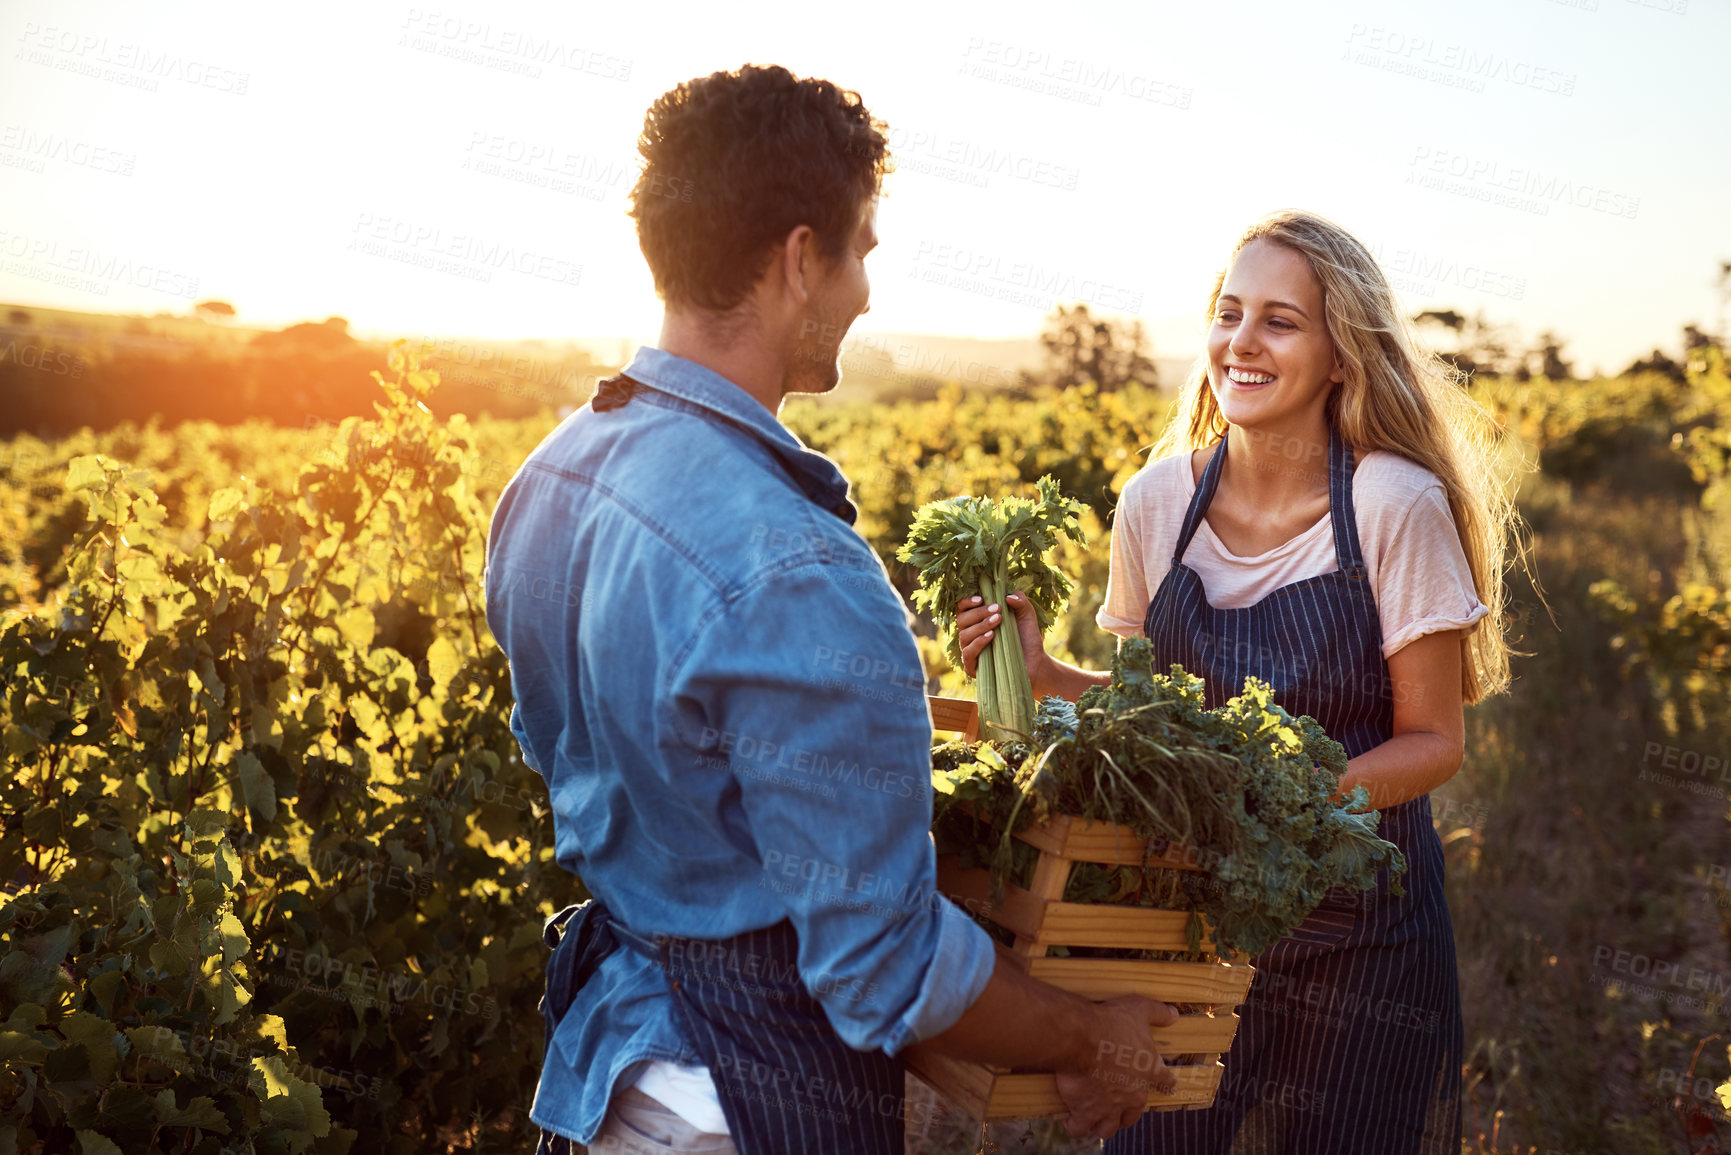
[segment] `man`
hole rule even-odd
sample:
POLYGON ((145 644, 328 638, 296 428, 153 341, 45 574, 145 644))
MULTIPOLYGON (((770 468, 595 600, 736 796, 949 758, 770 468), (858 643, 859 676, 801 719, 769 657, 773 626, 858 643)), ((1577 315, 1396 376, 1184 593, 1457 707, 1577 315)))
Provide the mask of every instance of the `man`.
POLYGON ((785 396, 835 387, 841 338, 869 303, 864 260, 875 244, 875 203, 888 158, 882 131, 854 93, 774 67, 748 67, 687 82, 660 97, 646 115, 632 214, 666 314, 659 339, 538 446, 502 494, 489 537, 487 618, 512 663, 515 732, 527 762, 548 780, 560 864, 580 875, 595 901, 552 920, 546 1061, 532 1112, 548 1152, 574 1141, 641 1151, 901 1152, 903 1052, 916 1042, 951 1056, 1059 1072, 1073 1133, 1108 1134, 1139 1116, 1148 1081, 1172 1085, 1151 1049, 1150 1029, 1176 1017, 1167 1005, 1132 997, 1098 1005, 1030 979, 967 917, 935 893, 929 770, 930 721, 915 641, 882 564, 855 530, 845 477, 776 420, 785 396))

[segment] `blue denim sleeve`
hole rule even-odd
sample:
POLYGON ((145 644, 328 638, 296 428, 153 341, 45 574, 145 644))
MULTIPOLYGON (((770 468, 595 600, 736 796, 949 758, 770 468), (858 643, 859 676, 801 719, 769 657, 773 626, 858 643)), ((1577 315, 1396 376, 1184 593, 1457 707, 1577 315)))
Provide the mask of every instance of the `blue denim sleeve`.
POLYGON ((521 707, 514 702, 509 719, 510 730, 516 739, 524 761, 530 768, 545 777, 545 773, 537 762, 530 748, 526 730, 521 721, 521 707))
POLYGON ((931 839, 930 722, 918 652, 901 603, 883 572, 813 562, 767 575, 705 616, 668 693, 672 740, 688 748, 678 756, 731 772, 737 783, 745 830, 761 866, 756 883, 779 897, 799 936, 800 973, 843 1040, 858 1050, 881 1049, 891 1054, 948 1028, 985 989, 996 959, 990 937, 935 890, 935 850, 931 839))

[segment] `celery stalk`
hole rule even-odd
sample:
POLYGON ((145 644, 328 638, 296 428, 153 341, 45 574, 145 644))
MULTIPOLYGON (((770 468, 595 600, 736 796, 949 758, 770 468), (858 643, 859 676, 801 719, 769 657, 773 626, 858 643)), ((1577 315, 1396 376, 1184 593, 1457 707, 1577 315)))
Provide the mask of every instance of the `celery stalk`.
POLYGON ((1079 517, 1086 507, 1062 496, 1054 479, 1042 477, 1037 484, 1038 499, 1011 497, 995 502, 988 498, 963 496, 929 503, 918 510, 898 559, 918 565, 920 586, 913 596, 915 607, 928 611, 947 636, 947 649, 952 665, 961 665, 955 610, 962 598, 977 591, 988 604, 999 604, 1002 619, 978 666, 976 676, 982 736, 994 741, 1029 741, 1036 711, 1014 616, 1004 597, 1019 589, 1034 608, 1042 630, 1059 613, 1074 587, 1046 556, 1062 538, 1085 544, 1079 517))

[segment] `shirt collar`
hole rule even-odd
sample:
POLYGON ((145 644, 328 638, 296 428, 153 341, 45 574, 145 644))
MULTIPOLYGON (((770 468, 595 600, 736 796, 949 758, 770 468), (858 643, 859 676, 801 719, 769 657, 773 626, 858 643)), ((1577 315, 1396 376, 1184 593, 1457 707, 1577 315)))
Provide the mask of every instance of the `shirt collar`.
POLYGON ((641 384, 711 412, 757 438, 774 454, 809 498, 851 525, 856 521, 857 509, 847 496, 848 481, 833 460, 809 448, 758 401, 733 382, 702 365, 651 346, 641 347, 621 374, 641 384))

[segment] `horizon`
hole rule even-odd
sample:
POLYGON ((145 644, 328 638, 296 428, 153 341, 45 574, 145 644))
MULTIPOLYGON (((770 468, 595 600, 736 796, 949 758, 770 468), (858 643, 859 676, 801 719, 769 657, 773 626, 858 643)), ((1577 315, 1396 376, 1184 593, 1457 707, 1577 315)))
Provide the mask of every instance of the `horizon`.
MULTIPOLYGON (((352 338, 370 343, 387 344, 400 337, 439 345, 448 352, 456 345, 541 346, 575 348, 599 366, 617 367, 628 363, 639 348, 655 345, 655 335, 581 334, 560 335, 414 331, 358 325, 340 314, 307 315, 284 320, 255 318, 239 311, 231 318, 208 318, 192 311, 110 312, 20 299, 0 302, 0 311, 18 309, 70 313, 121 320, 200 322, 219 330, 277 332, 299 324, 318 324, 332 318, 343 319, 352 338)), ((1039 368, 1043 363, 1039 331, 1008 335, 868 329, 850 329, 839 350, 845 384, 847 360, 862 353, 885 353, 897 367, 904 363, 899 353, 908 353, 915 367, 910 375, 944 378, 946 374, 929 368, 947 356, 943 346, 963 344, 1021 346, 1016 355, 984 364, 987 378, 1025 368, 1039 368)), ((1160 374, 1159 387, 1163 390, 1179 385, 1203 350, 1199 331, 1194 349, 1179 352, 1151 341, 1147 352, 1160 374)), ((1630 363, 1656 352, 1681 354, 1681 323, 1675 339, 1658 341, 1630 358, 1630 363)), ((1619 376, 1625 366, 1576 367, 1576 378, 1619 376)), ((1536 346, 1538 334, 1512 333, 1523 346, 1536 346)), ((1565 359, 1573 359, 1571 334, 1560 333, 1565 359)), ((949 378, 965 384, 979 376, 949 374, 949 378)), ((1430 333, 1416 331, 1422 348, 1430 333)), ((1498 317, 1486 316, 1486 321, 1496 325, 1498 317)), ((1136 318, 1113 318, 1127 323, 1136 318)))

